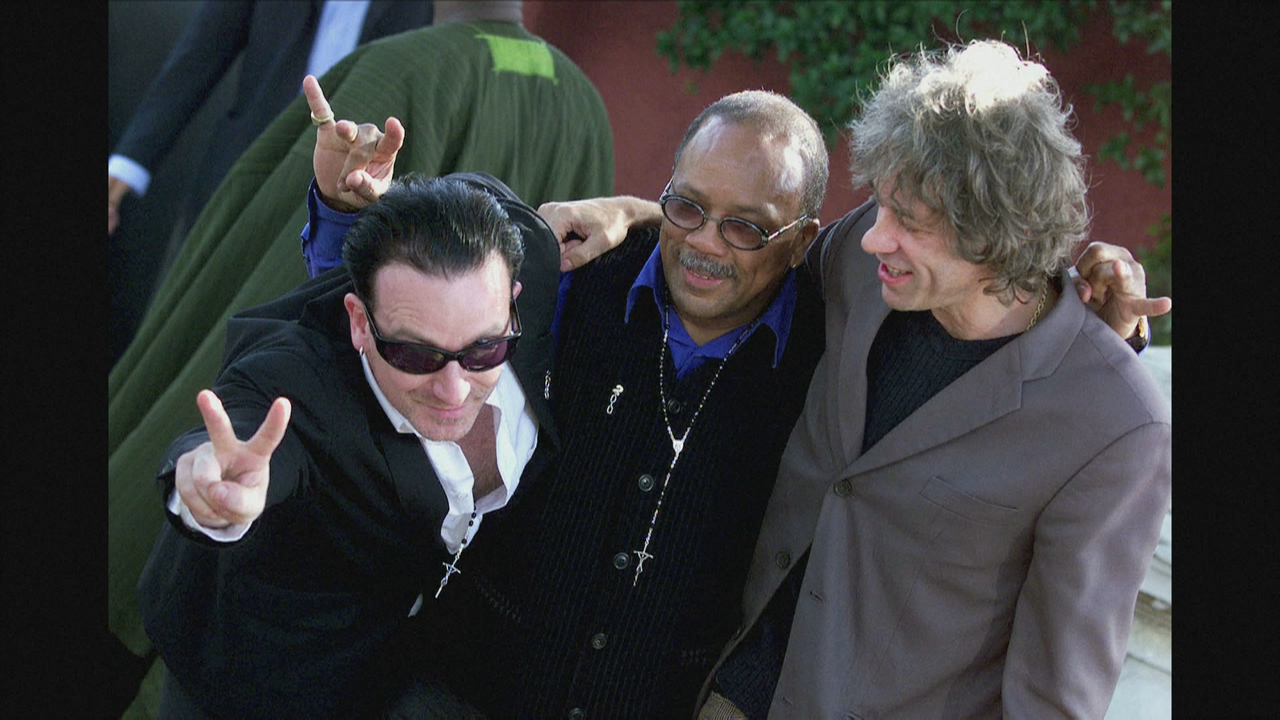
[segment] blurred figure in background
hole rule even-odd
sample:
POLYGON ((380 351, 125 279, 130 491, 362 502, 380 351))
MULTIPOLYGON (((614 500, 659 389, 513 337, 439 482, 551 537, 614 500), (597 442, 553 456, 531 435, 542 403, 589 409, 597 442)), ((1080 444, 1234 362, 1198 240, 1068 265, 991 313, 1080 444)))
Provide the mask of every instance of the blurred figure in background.
POLYGON ((298 95, 299 82, 307 73, 319 76, 360 44, 432 23, 432 3, 353 0, 259 2, 255 1, 203 2, 194 12, 161 69, 134 110, 109 159, 109 236, 113 236, 111 276, 111 329, 110 362, 115 363, 136 328, 154 288, 193 221, 231 165, 267 125, 298 95), (174 177, 165 177, 152 189, 152 176, 171 153, 195 116, 216 97, 213 91, 227 78, 231 103, 207 139, 201 139, 188 157, 178 159, 185 167, 174 177), (145 196, 151 190, 159 195, 133 218, 127 196, 145 196), (147 222, 149 213, 174 214, 173 224, 147 222))

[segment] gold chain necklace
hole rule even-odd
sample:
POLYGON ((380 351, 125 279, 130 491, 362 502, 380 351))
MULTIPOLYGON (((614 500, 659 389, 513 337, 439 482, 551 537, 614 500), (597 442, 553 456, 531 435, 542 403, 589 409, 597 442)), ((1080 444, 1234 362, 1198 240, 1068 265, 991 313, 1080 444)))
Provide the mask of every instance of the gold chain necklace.
POLYGON ((1047 285, 1041 290, 1039 302, 1034 312, 1029 324, 1024 332, 1029 331, 1036 323, 1043 309, 1047 297, 1048 285, 1047 285))

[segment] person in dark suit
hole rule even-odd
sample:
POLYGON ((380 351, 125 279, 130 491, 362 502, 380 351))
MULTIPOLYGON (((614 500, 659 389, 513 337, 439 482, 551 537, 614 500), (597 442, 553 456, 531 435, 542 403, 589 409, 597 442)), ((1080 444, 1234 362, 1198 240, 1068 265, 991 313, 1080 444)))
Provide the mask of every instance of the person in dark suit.
MULTIPOLYGON (((148 237, 116 236, 112 251, 131 255, 112 259, 112 278, 113 364, 134 331, 156 283, 175 248, 167 247, 181 238, 237 158, 296 96, 301 79, 308 73, 319 75, 357 46, 433 23, 432 2, 352 2, 223 0, 202 3, 184 29, 163 66, 134 111, 109 160, 109 236, 116 233, 122 219, 128 228, 130 209, 123 199, 148 193, 174 193, 175 227, 159 229, 143 221, 148 237), (201 155, 190 159, 180 183, 150 188, 152 175, 170 154, 181 135, 238 59, 240 63, 225 115, 212 125, 212 135, 200 142, 201 155)), ((148 208, 168 207, 168 203, 150 202, 148 208)))
MULTIPOLYGON (((198 211, 238 155, 295 96, 302 77, 309 73, 318 75, 355 45, 432 24, 431 2, 391 2, 387 0, 370 1, 361 15, 356 3, 348 3, 357 14, 335 21, 349 24, 328 32, 348 33, 347 47, 340 38, 326 59, 308 62, 318 50, 318 37, 325 4, 340 8, 344 3, 307 1, 261 2, 245 0, 202 3, 178 40, 166 63, 135 111, 114 152, 147 169, 154 168, 167 153, 192 116, 239 57, 241 65, 231 106, 208 142, 206 154, 197 165, 190 192, 192 214, 198 211)), ((111 214, 126 192, 145 192, 109 171, 109 233, 114 229, 111 214)))
POLYGON ((487 188, 515 197, 499 181, 479 173, 427 180, 414 176, 396 183, 353 224, 348 236, 344 264, 269 304, 245 311, 229 321, 226 360, 216 383, 196 397, 205 424, 175 440, 157 477, 168 518, 139 581, 139 603, 146 628, 166 665, 161 717, 344 717, 380 702, 396 673, 407 668, 380 661, 389 639, 433 612, 452 575, 466 570, 465 548, 479 530, 485 513, 504 507, 516 492, 522 473, 536 473, 558 445, 549 411, 541 389, 554 355, 549 332, 560 254, 549 230, 516 222, 487 188))

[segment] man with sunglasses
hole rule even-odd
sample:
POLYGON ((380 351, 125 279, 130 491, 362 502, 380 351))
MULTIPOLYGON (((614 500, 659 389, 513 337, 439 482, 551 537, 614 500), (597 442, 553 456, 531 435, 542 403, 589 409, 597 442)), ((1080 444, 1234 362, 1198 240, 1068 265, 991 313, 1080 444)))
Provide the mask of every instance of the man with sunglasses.
MULTIPOLYGON (((741 622, 740 590, 786 439, 797 418, 822 342, 822 310, 802 259, 816 233, 816 216, 825 190, 827 157, 819 134, 805 113, 782 97, 748 91, 723 98, 696 119, 677 150, 675 169, 657 204, 631 197, 542 207, 563 237, 576 225, 585 237, 604 227, 622 243, 605 257, 564 276, 558 313, 558 379, 550 391, 563 449, 555 464, 526 486, 520 507, 494 521, 474 547, 477 571, 459 580, 459 592, 442 600, 490 612, 460 634, 465 640, 434 656, 455 691, 494 716, 688 716, 711 665, 741 622), (644 220, 650 227, 626 230, 644 220)), ((377 198, 376 183, 357 171, 344 177, 347 189, 367 202, 377 198)), ((314 212, 311 242, 338 243, 314 212)), ((388 122, 389 146, 377 166, 386 171, 400 127, 388 122)), ((1123 278, 1103 273, 1098 282, 1128 289, 1123 278)), ((780 569, 792 563, 778 554, 780 569)))
MULTIPOLYGON (((563 277, 557 305, 557 374, 548 389, 562 446, 551 466, 522 485, 519 506, 491 517, 470 552, 474 563, 438 601, 435 615, 451 624, 425 635, 415 662, 439 668, 454 691, 491 716, 609 715, 675 717, 691 715, 699 686, 740 619, 735 613, 751 552, 787 435, 799 415, 808 381, 821 349, 821 306, 812 283, 795 272, 817 231, 816 216, 827 186, 827 154, 820 131, 807 113, 773 92, 743 92, 721 99, 695 120, 677 151, 675 169, 660 203, 670 223, 637 231, 608 257, 563 277)), ((342 241, 343 210, 375 200, 387 176, 403 127, 389 119, 382 156, 318 166, 304 246, 309 258, 331 256, 342 241)), ((339 148, 361 136, 343 120, 338 143, 326 134, 317 140, 317 153, 339 148)), ((317 87, 307 84, 312 111, 323 116, 328 107, 317 87)))
POLYGON ((161 532, 138 586, 145 626, 166 665, 160 717, 356 717, 382 702, 404 666, 386 661, 400 630, 435 610, 433 600, 452 591, 449 581, 469 571, 467 551, 487 513, 508 504, 524 471, 536 472, 557 445, 542 387, 554 351, 548 334, 559 256, 551 233, 516 224, 492 192, 511 192, 490 177, 473 175, 399 181, 351 225, 343 252, 345 265, 229 322, 226 361, 215 385, 196 398, 206 425, 175 440, 158 480, 171 519, 161 532))

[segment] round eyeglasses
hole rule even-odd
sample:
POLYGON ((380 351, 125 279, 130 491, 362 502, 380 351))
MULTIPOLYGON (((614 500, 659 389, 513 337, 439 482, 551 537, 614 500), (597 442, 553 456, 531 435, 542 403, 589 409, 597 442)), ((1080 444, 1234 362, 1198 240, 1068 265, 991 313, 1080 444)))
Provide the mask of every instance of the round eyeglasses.
MULTIPOLYGON (((773 233, 767 233, 763 228, 745 219, 730 216, 719 220, 717 226, 720 237, 730 246, 745 251, 754 251, 764 248, 767 244, 810 217, 805 214, 773 233)), ((684 197, 664 191, 659 200, 664 216, 679 228, 690 231, 698 230, 709 220, 714 220, 696 203, 684 197)))

